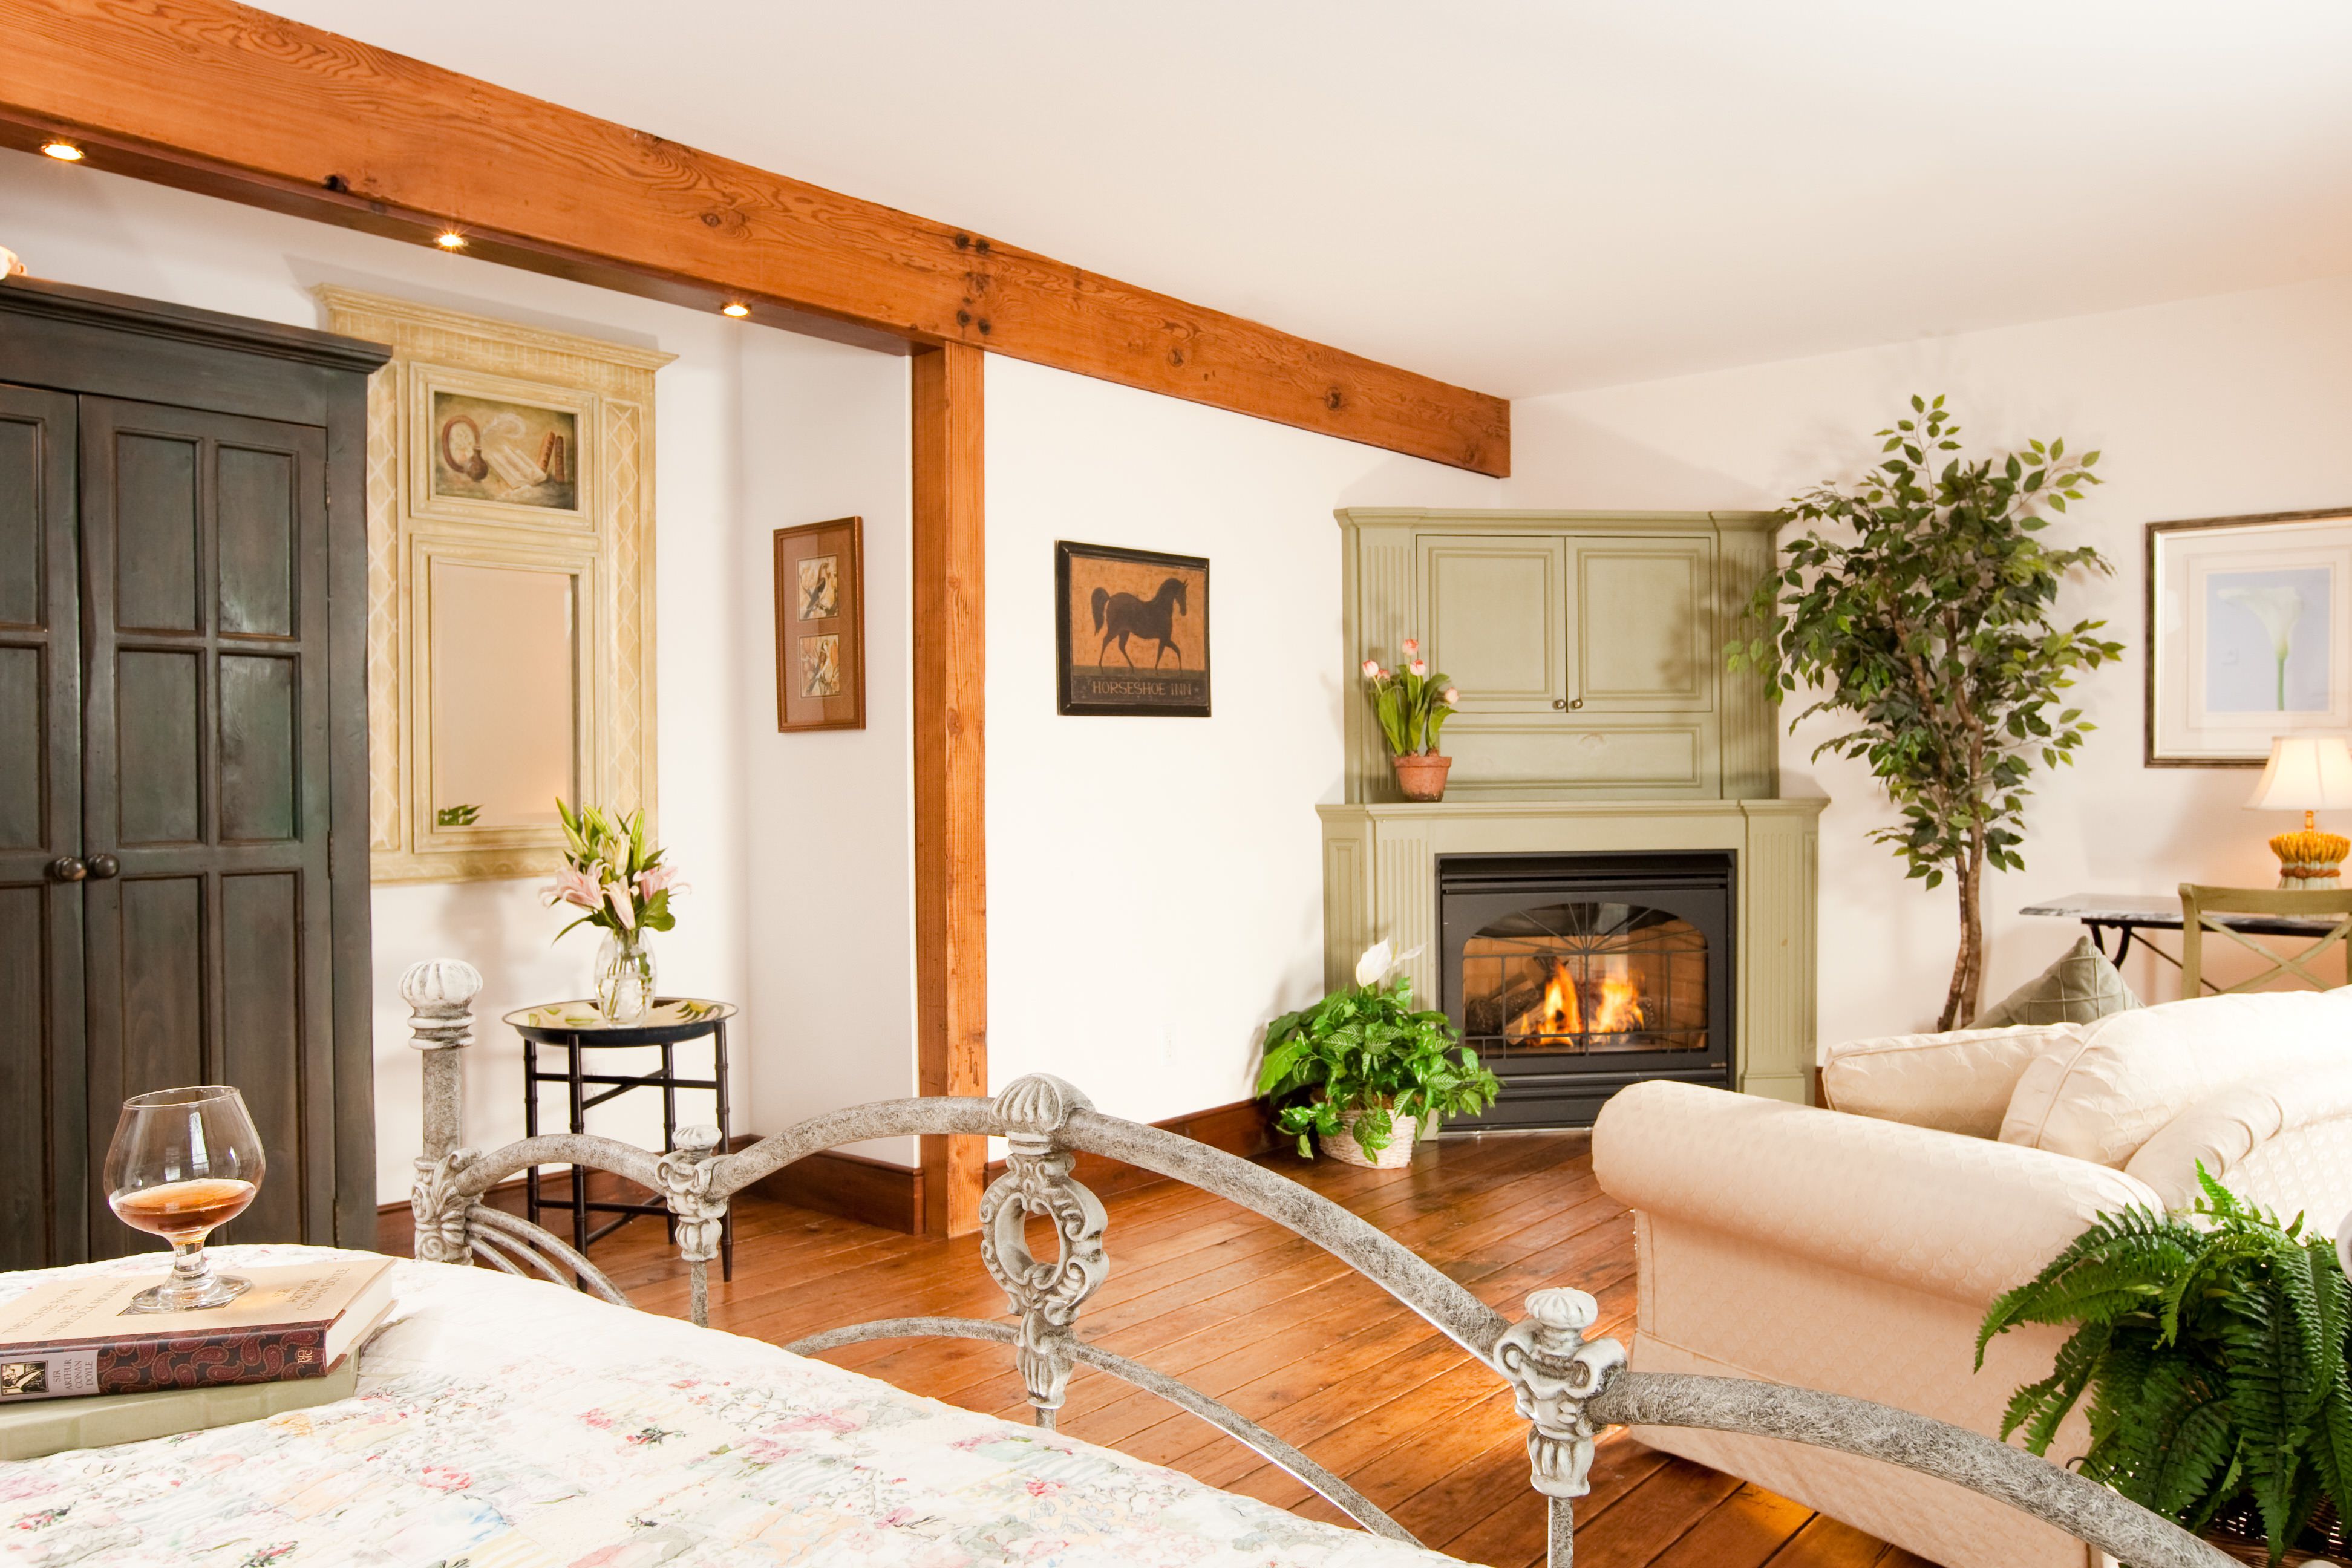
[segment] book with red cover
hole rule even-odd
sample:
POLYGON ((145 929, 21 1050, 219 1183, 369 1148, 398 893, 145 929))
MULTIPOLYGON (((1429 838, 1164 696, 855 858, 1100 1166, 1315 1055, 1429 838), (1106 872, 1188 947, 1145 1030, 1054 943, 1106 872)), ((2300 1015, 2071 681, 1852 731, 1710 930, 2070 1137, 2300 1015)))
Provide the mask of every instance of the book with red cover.
POLYGON ((391 1258, 368 1256, 329 1259, 304 1265, 236 1268, 254 1288, 223 1307, 163 1313, 127 1312, 130 1298, 155 1281, 144 1277, 79 1275, 52 1280, 0 1307, 0 1402, 231 1385, 320 1377, 367 1336, 391 1309, 391 1258))

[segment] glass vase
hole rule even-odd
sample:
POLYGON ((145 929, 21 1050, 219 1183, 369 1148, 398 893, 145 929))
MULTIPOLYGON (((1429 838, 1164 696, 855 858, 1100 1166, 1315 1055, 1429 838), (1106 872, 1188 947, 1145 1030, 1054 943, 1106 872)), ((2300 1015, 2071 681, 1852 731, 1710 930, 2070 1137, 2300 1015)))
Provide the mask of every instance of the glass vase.
POLYGON ((607 932, 600 950, 595 969, 595 1003, 599 1012, 609 1025, 626 1026, 640 1023, 651 1012, 656 996, 656 967, 649 942, 642 930, 625 934, 607 932))

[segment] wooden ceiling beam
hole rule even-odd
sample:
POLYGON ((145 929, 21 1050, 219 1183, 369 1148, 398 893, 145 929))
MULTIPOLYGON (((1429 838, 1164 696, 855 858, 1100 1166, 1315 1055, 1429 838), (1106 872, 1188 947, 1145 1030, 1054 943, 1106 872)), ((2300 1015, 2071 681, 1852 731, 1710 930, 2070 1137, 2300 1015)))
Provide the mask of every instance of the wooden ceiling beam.
POLYGON ((468 254, 709 308, 738 299, 775 324, 922 346, 959 343, 1486 474, 1509 472, 1507 403, 1089 272, 973 232, 832 192, 224 0, 0 0, 0 143, 25 148, 53 133, 84 142, 94 165, 364 230, 424 239, 452 226, 468 237, 468 254))

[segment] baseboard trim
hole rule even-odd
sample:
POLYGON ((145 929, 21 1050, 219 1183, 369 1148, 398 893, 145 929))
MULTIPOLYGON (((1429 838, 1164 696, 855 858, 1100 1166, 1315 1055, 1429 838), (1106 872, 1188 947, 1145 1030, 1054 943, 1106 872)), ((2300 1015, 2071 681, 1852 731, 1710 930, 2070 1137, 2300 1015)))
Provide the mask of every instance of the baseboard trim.
MULTIPOLYGON (((759 1179, 751 1189, 782 1202, 909 1235, 922 1234, 925 1212, 924 1171, 841 1151, 819 1151, 759 1179)), ((1156 1121, 1152 1125, 1244 1159, 1264 1153, 1276 1145, 1270 1118, 1263 1103, 1251 1099, 1156 1121)), ((1124 1192, 1169 1179, 1147 1169, 1083 1152, 1076 1156, 1073 1175, 1100 1196, 1124 1192)), ((377 1226, 377 1250, 409 1257, 414 1244, 414 1218, 406 1204, 382 1205, 377 1226)), ((520 1215, 523 1206, 522 1179, 518 1177, 486 1194, 493 1206, 520 1215)), ((594 1172, 588 1189, 593 1198, 619 1194, 624 1179, 594 1172)), ((992 1182, 1005 1169, 1001 1160, 987 1166, 986 1178, 992 1182)), ((758 1141, 747 1133, 730 1141, 737 1150, 758 1141)))

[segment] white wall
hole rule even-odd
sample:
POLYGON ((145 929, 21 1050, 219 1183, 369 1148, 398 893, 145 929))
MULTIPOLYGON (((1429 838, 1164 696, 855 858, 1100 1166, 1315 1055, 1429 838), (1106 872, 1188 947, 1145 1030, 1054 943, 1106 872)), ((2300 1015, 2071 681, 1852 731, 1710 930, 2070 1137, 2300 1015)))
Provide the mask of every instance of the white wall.
MULTIPOLYGON (((750 679, 744 747, 749 947, 748 1012, 761 1022, 764 1066, 753 1087, 753 1123, 766 1132, 823 1110, 915 1094, 911 717, 910 396, 908 360, 772 331, 744 354, 745 515, 736 616, 751 631, 740 665, 750 679), (866 726, 861 731, 775 732, 772 530, 853 515, 864 520, 866 726)), ((917 1161, 911 1138, 845 1146, 851 1151, 910 1165, 917 1161)))
MULTIPOLYGON (((1984 897, 1990 942, 1987 1003, 2033 975, 2078 935, 2077 927, 2014 914, 2020 905, 2070 891, 2168 892, 2184 879, 2267 887, 2276 867, 2263 840, 2292 819, 2241 809, 2256 775, 2239 770, 2146 769, 2142 764, 2143 525, 2149 521, 2351 505, 2352 279, 2336 279, 1517 403, 1514 504, 1647 508, 1772 507, 1812 482, 1853 476, 1876 457, 1869 433, 1894 422, 1914 392, 1948 394, 1971 451, 2063 435, 2072 449, 2099 448, 2105 484, 2053 525, 2053 539, 2096 544, 2117 567, 2115 576, 2079 582, 2060 600, 2062 615, 2105 616, 2126 655, 2078 687, 2097 730, 2077 766, 2042 778, 2029 809, 2024 872, 1991 874, 1984 897)), ((1833 800, 1822 820, 1822 1034, 1833 1040, 1932 1026, 1948 981, 1957 931, 1953 894, 1906 882, 1893 854, 1863 837, 1895 817, 1862 763, 1809 757, 1834 721, 1811 721, 1781 743, 1785 791, 1805 792, 1809 776, 1833 800)), ((2177 994, 2175 973, 2139 957, 2126 975, 2143 994, 2177 994)))
POLYGON ((1361 700, 1341 648, 1339 505, 1504 505, 1497 482, 1337 440, 1006 359, 987 363, 987 783, 990 1079, 996 1089, 1032 1070, 1063 1075, 1111 1113, 1150 1121, 1245 1099, 1265 1020, 1321 994, 1320 849, 1315 804, 1340 799, 1341 703, 1361 700), (1213 716, 1207 719, 1056 716, 1053 544, 1057 538, 1209 557, 1213 716))
MULTIPOLYGON (((846 794, 858 811, 827 821, 845 792, 823 793, 804 758, 872 754, 884 779, 904 773, 904 684, 905 372, 900 361, 16 153, 0 153, 0 237, 37 276, 310 327, 321 323, 310 288, 327 281, 670 352, 679 357, 657 374, 656 503, 659 831, 693 889, 657 951, 665 989, 741 1000, 747 1010, 732 1038, 737 1130, 757 1130, 767 1115, 864 1081, 835 1083, 805 1026, 835 1022, 807 998, 832 980, 791 920, 772 920, 775 905, 808 896, 787 862, 811 852, 829 857, 825 875, 860 887, 871 865, 884 888, 907 881, 903 805, 846 794), (773 736, 769 545, 772 526, 863 510, 877 563, 878 734, 789 739, 773 736), (811 957, 751 964, 753 938, 811 957)), ((596 940, 584 929, 550 945, 564 918, 541 906, 536 881, 381 887, 373 894, 379 1194, 385 1202, 405 1197, 418 1140, 418 1072, 396 986, 403 969, 421 957, 462 956, 485 973, 477 1045, 468 1056, 467 1137, 486 1146, 520 1135, 520 1041, 497 1017, 521 1005, 584 994, 596 940)), ((657 1101, 643 1096, 590 1116, 592 1127, 642 1142, 658 1139, 657 1101)), ((904 997, 880 1013, 884 1056, 908 1030, 904 997)), ((886 889, 883 946, 905 943, 904 919, 886 889)))

